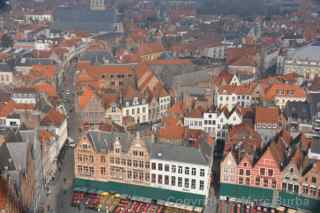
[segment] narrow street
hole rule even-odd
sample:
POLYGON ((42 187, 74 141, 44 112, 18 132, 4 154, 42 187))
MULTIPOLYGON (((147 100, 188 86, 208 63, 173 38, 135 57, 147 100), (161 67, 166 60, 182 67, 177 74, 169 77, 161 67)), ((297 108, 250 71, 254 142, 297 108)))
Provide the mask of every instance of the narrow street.
MULTIPOLYGON (((47 203, 45 207, 45 212, 51 213, 74 212, 84 212, 70 206, 71 200, 71 194, 74 176, 74 157, 73 148, 65 144, 60 154, 59 159, 61 167, 53 184, 50 188, 50 192, 47 198, 47 203)), ((68 66, 64 73, 64 81, 61 88, 59 88, 62 95, 63 100, 65 109, 67 113, 68 129, 68 137, 72 139, 76 143, 79 137, 79 120, 75 108, 76 101, 75 76, 76 71, 75 64, 70 64, 72 65, 68 66)))

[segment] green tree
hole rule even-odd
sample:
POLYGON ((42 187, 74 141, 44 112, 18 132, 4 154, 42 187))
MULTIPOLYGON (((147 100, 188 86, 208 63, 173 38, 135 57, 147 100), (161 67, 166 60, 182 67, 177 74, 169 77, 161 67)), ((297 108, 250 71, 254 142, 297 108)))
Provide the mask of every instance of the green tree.
POLYGON ((5 48, 13 47, 14 43, 14 42, 10 35, 6 34, 4 34, 1 39, 1 46, 5 48))

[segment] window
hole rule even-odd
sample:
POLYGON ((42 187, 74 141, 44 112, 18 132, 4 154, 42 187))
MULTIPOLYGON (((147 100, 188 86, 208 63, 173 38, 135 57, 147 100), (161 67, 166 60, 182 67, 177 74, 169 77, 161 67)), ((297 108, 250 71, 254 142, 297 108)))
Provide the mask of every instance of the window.
POLYGON ((268 169, 268 176, 272 177, 273 175, 273 170, 272 169, 268 169))
POLYGON ((276 188, 276 184, 277 184, 275 179, 273 179, 272 182, 272 188, 276 188))
POLYGON ((264 168, 260 168, 260 175, 263 176, 265 175, 265 169, 264 168))
POLYGON ((241 177, 239 177, 239 184, 243 184, 243 178, 241 177))
POLYGON ((185 167, 185 175, 189 175, 189 167, 185 167))
POLYGON ((145 162, 145 168, 149 169, 150 165, 149 166, 149 162, 145 162))
POLYGON ((260 177, 256 177, 256 185, 260 185, 260 177))
POLYGON ((268 187, 268 179, 266 178, 264 178, 264 184, 263 182, 264 186, 263 184, 264 187, 268 187))
POLYGON ((239 175, 243 175, 244 174, 244 170, 242 169, 239 170, 239 175))
POLYGON ((115 151, 116 153, 120 153, 120 149, 118 148, 116 148, 115 151))
POLYGON ((138 161, 137 160, 133 160, 133 167, 138 167, 138 161))
POLYGON ((189 179, 187 178, 185 178, 185 180, 184 184, 185 182, 184 186, 185 188, 189 188, 189 179))
POLYGON ((250 176, 250 170, 246 170, 246 176, 250 176))
POLYGON ((177 177, 173 176, 171 178, 171 185, 174 186, 175 186, 176 182, 176 178, 177 177))
POLYGON ((152 163, 152 170, 156 170, 156 163, 152 163))
POLYGON ((105 167, 101 167, 100 170, 101 175, 105 175, 106 171, 106 168, 105 167))
POLYGON ((100 163, 105 163, 105 156, 101 156, 100 161, 102 162, 100 163))
POLYGON ((176 171, 176 166, 174 165, 172 165, 171 168, 172 173, 175 173, 176 171))
POLYGON ((191 189, 195 189, 196 187, 196 181, 197 180, 193 179, 191 181, 191 189))
POLYGON ((132 177, 132 171, 128 171, 127 174, 128 179, 131 179, 132 177))
POLYGON ((195 176, 196 174, 196 168, 192 168, 192 175, 195 176))
POLYGON ((82 166, 78 166, 78 173, 81 174, 83 173, 83 169, 82 166))
POLYGON ((178 177, 178 187, 182 187, 182 178, 180 177, 178 177))
POLYGON ((311 196, 316 196, 317 190, 315 187, 310 187, 310 192, 311 196))
POLYGON ((294 193, 299 193, 299 186, 298 185, 294 185, 294 193))
POLYGON ((169 165, 167 164, 165 164, 165 171, 168 172, 169 170, 169 165))
POLYGON ((140 168, 144 168, 144 162, 143 161, 139 161, 139 166, 140 168))
POLYGON ((144 152, 140 151, 139 154, 141 157, 144 156, 144 152))
POLYGON ((116 158, 115 161, 116 164, 120 164, 120 158, 116 158))
POLYGON ((311 180, 312 183, 315 184, 317 182, 316 177, 312 177, 311 180))
POLYGON ((246 177, 245 181, 246 179, 245 183, 246 181, 246 185, 250 185, 250 178, 248 177, 246 177))
POLYGON ((89 176, 93 176, 94 174, 94 168, 93 167, 89 167, 89 176))
POLYGON ((287 184, 283 182, 282 185, 282 189, 283 191, 287 191, 287 184))
POLYGON ((157 175, 153 174, 151 176, 151 181, 152 183, 156 183, 156 176, 157 175))
POLYGON ((204 169, 200 169, 200 176, 203 177, 205 176, 205 170, 204 169))
POLYGON ((127 163, 128 166, 132 166, 132 161, 130 160, 128 160, 127 163))
POLYGON ((144 107, 142 107, 142 112, 145 113, 146 112, 146 108, 144 107))
POLYGON ((162 163, 159 163, 158 166, 158 170, 161 171, 162 171, 162 163))
POLYGON ((182 166, 179 166, 178 169, 178 173, 181 174, 182 174, 182 166))
POLYGON ((149 173, 145 173, 145 180, 148 181, 149 181, 150 177, 149 173))
POLYGON ((204 189, 204 181, 200 180, 199 190, 200 189, 202 192, 204 189))
POLYGON ((158 175, 158 184, 162 184, 162 175, 158 175))
POLYGON ((133 151, 133 155, 136 156, 138 155, 138 152, 137 151, 133 151))
POLYGON ((82 162, 83 160, 82 155, 79 154, 78 157, 78 161, 82 162))
POLYGON ((110 159, 110 163, 113 164, 114 162, 114 158, 112 156, 110 159))
POLYGON ((303 193, 308 194, 308 193, 309 189, 308 191, 308 186, 303 186, 303 193))
POLYGON ((126 164, 126 160, 124 159, 121 160, 121 165, 125 166, 126 164))
POLYGON ((165 185, 169 185, 169 176, 167 175, 165 175, 165 185))

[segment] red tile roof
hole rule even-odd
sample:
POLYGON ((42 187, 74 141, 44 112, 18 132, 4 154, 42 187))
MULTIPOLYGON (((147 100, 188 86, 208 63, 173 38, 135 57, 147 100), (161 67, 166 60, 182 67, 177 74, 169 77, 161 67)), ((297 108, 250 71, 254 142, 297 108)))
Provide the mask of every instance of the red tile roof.
POLYGON ((179 120, 174 116, 168 116, 163 119, 164 127, 161 127, 159 131, 159 138, 161 138, 169 140, 182 140, 184 137, 185 132, 185 128, 181 125, 179 120))
POLYGON ((55 109, 51 109, 44 117, 41 121, 41 125, 48 126, 52 125, 57 127, 61 126, 65 119, 65 115, 57 110, 55 109))
POLYGON ((84 87, 82 93, 79 97, 79 103, 80 109, 81 109, 85 108, 90 101, 91 99, 94 95, 94 93, 92 89, 88 87, 84 87))
POLYGON ((225 85, 219 88, 219 93, 222 94, 229 94, 246 95, 251 95, 253 92, 256 86, 256 84, 243 84, 238 86, 234 85, 225 85))
POLYGON ((36 91, 40 93, 45 93, 50 97, 56 97, 57 95, 56 87, 54 85, 44 82, 43 83, 39 83, 34 86, 36 91))
POLYGON ((287 97, 300 98, 304 98, 306 95, 304 89, 300 87, 297 85, 288 84, 284 83, 274 83, 266 90, 264 96, 265 100, 271 101, 272 100, 276 97, 287 97))
POLYGON ((279 124, 277 123, 281 122, 281 116, 279 108, 275 107, 256 107, 255 114, 256 119, 255 120, 256 124, 260 123, 267 124, 279 124))

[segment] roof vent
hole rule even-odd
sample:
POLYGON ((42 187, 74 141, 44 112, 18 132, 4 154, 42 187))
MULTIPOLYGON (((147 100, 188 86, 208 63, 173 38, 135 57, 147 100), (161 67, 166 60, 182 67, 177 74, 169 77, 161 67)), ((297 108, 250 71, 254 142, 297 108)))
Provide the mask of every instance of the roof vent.
POLYGON ((162 157, 162 153, 157 153, 158 157, 162 157))

